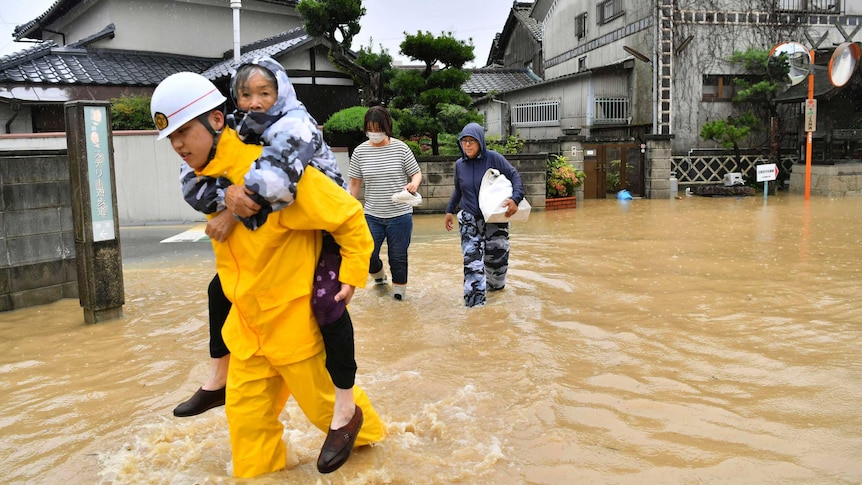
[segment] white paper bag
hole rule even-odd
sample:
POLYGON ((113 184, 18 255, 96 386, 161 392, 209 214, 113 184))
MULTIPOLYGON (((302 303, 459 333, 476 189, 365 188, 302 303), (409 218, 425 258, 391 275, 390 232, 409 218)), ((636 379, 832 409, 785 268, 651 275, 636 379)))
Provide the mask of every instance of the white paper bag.
POLYGON ((497 223, 501 223, 521 221, 526 221, 530 213, 531 207, 525 197, 518 205, 519 210, 512 216, 507 218, 505 215, 506 207, 502 205, 506 200, 511 198, 513 193, 511 181, 496 169, 489 169, 485 172, 480 186, 479 197, 479 203, 480 209, 486 222, 497 223))

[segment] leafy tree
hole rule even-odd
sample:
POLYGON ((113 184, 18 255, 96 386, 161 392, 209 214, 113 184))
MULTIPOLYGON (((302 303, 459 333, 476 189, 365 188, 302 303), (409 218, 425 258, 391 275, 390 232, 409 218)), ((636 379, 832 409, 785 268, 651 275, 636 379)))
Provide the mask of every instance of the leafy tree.
POLYGON ((472 41, 468 44, 453 37, 451 33, 435 36, 428 32, 417 32, 416 36, 405 33, 405 40, 400 44, 401 53, 411 59, 424 63, 424 70, 400 69, 390 83, 394 96, 391 102, 393 117, 399 120, 403 135, 429 136, 433 155, 439 154, 438 135, 442 133, 457 133, 469 122, 481 122, 482 118, 471 105, 471 97, 460 89, 469 76, 462 66, 474 58, 472 41))
POLYGON ((362 98, 367 106, 378 104, 388 104, 393 95, 392 91, 389 84, 394 77, 395 71, 392 66, 393 58, 380 44, 380 53, 376 53, 372 51, 370 46, 366 47, 361 47, 356 60, 356 64, 367 71, 369 76, 369 82, 367 86, 363 84, 363 89, 362 98))
POLYGON ((359 19, 367 13, 360 0, 300 0, 296 8, 304 22, 304 28, 310 36, 326 38, 330 43, 329 57, 336 66, 348 74, 362 86, 364 103, 369 106, 384 102, 384 87, 391 75, 392 58, 383 48, 379 54, 372 53, 371 48, 362 49, 355 61, 350 50, 353 39, 360 31, 359 19))
POLYGON ((752 130, 760 125, 760 121, 750 110, 738 117, 729 117, 725 120, 714 120, 706 123, 701 127, 700 136, 705 139, 716 141, 725 148, 733 148, 736 161, 736 168, 740 165, 741 154, 739 143, 743 140, 748 137, 752 130))
POLYGON ((789 70, 788 58, 772 58, 767 50, 750 48, 742 52, 736 51, 730 56, 729 61, 739 64, 743 67, 747 75, 734 78, 733 83, 737 87, 732 101, 737 105, 747 107, 746 111, 740 116, 730 116, 726 119, 707 122, 701 127, 700 136, 705 139, 716 141, 724 147, 734 149, 736 168, 740 166, 741 154, 739 144, 753 132, 761 129, 764 125, 763 120, 768 120, 770 152, 771 163, 779 163, 781 123, 780 114, 775 99, 781 90, 782 84, 789 70))
POLYGON ((737 89, 732 100, 736 104, 749 108, 742 115, 735 117, 731 116, 724 120, 716 120, 705 123, 701 128, 700 136, 705 139, 714 140, 726 148, 733 148, 738 168, 741 158, 739 143, 755 131, 759 130, 764 124, 761 120, 771 120, 767 125, 770 129, 770 157, 776 164, 778 158, 780 123, 778 108, 775 98, 779 94, 780 84, 775 79, 782 79, 790 66, 782 64, 777 67, 775 63, 770 61, 769 51, 750 47, 742 52, 734 51, 728 60, 742 66, 747 73, 746 77, 734 77, 733 82, 737 89), (777 121, 773 125, 772 120, 777 121))
POLYGON ((150 97, 139 95, 121 95, 121 97, 111 99, 112 130, 151 130, 155 128, 150 111, 150 97))
POLYGON ((361 0, 301 0, 297 5, 296 9, 305 22, 305 30, 311 35, 317 37, 324 37, 349 49, 352 43, 353 38, 361 29, 359 19, 366 14, 366 10, 362 5, 361 0), (335 33, 340 34, 341 41, 337 40, 335 33))

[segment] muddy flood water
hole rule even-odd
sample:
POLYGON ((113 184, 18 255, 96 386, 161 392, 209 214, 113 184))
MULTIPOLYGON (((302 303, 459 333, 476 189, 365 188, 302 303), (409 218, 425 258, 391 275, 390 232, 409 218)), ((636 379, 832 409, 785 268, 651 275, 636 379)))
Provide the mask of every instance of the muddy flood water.
POLYGON ((680 200, 586 200, 575 210, 532 213, 529 221, 513 226, 511 267, 507 289, 490 295, 487 307, 463 308, 461 256, 457 234, 444 232, 442 215, 416 215, 407 299, 398 303, 382 288, 359 289, 350 308, 356 329, 358 377, 388 427, 388 437, 376 446, 358 449, 344 467, 330 475, 318 475, 315 464, 324 434, 310 425, 291 399, 283 414, 289 468, 252 481, 231 479, 229 440, 223 406, 193 418, 173 418, 171 410, 200 386, 207 373, 206 287, 215 269, 209 242, 158 243, 192 226, 122 227, 126 300, 123 319, 86 326, 77 299, 0 314, 0 482, 60 484, 124 483, 468 484, 860 484, 862 476, 862 198, 811 198, 782 194, 770 197, 720 198, 687 197, 680 200))

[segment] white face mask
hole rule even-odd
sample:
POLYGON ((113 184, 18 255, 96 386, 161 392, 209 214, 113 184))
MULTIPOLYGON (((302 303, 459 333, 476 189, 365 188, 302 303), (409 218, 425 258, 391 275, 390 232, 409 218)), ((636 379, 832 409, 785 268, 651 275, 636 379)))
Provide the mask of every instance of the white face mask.
POLYGON ((374 143, 376 144, 381 142, 386 138, 386 134, 382 132, 366 132, 366 135, 370 142, 374 143))

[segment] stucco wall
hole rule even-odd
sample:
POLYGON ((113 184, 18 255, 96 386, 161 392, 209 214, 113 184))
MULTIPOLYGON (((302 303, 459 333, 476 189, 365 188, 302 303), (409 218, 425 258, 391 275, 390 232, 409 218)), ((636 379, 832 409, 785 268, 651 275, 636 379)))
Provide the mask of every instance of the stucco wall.
MULTIPOLYGON (((94 42, 93 47, 116 49, 139 50, 145 45, 147 51, 172 53, 200 57, 219 57, 233 48, 233 13, 228 0, 200 0, 177 2, 167 2, 156 0, 117 1, 113 0, 101 0, 93 2, 82 2, 59 20, 46 27, 51 30, 64 33, 65 37, 45 31, 45 38, 54 40, 60 45, 72 43, 97 33, 110 24, 115 24, 116 36, 94 42)), ((301 25, 301 20, 294 8, 267 2, 244 0, 240 15, 240 43, 245 44, 274 35, 301 25)))

